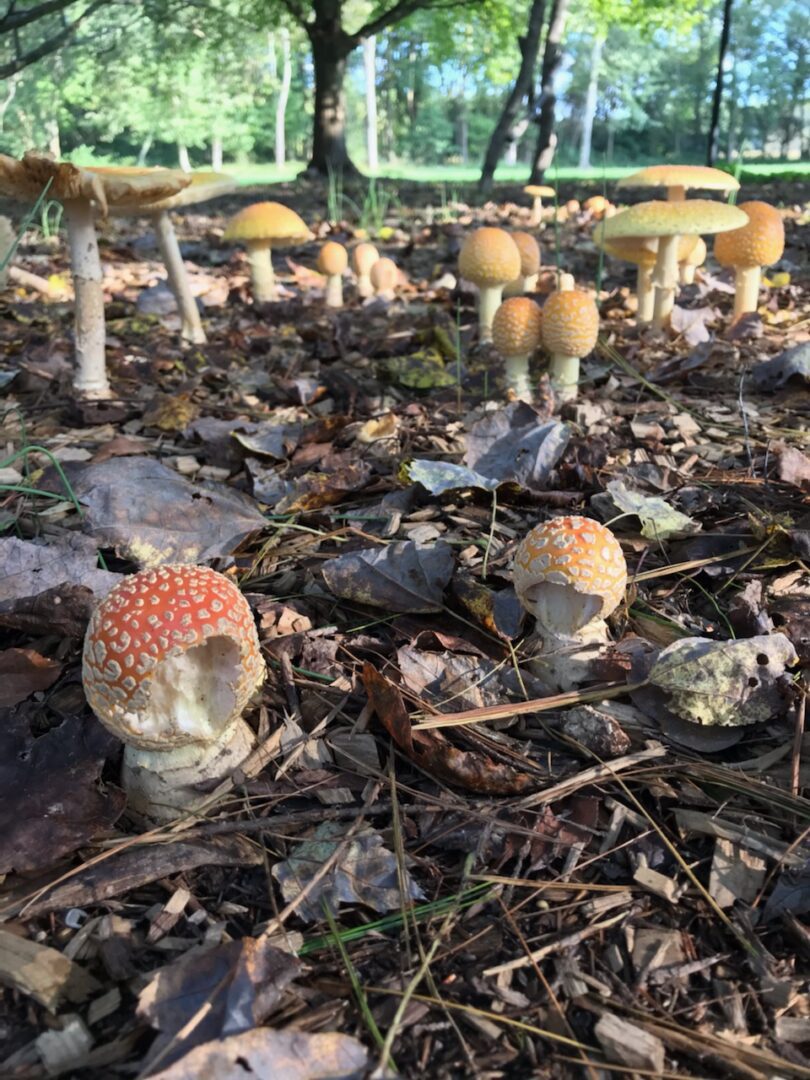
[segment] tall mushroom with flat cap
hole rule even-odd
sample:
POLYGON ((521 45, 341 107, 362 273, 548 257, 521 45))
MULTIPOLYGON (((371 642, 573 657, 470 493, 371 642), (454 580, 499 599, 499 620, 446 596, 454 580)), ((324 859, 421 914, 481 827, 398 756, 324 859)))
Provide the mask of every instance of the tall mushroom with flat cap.
POLYGON ((670 318, 678 283, 678 253, 679 237, 718 233, 741 227, 747 219, 740 209, 718 201, 696 199, 680 201, 653 201, 638 204, 604 220, 604 238, 608 240, 631 237, 638 238, 657 238, 658 244, 656 263, 652 278, 655 290, 652 326, 654 330, 660 330, 670 318))
POLYGON ((321 248, 318 256, 317 265, 318 270, 327 277, 325 300, 327 306, 337 308, 343 308, 343 293, 342 276, 348 265, 348 253, 343 245, 334 241, 327 241, 321 248))
POLYGON ((492 326, 492 343, 504 359, 507 385, 517 397, 530 402, 533 396, 529 373, 530 359, 541 343, 542 311, 532 298, 517 296, 505 300, 496 311, 492 326))
POLYGON ((481 227, 469 234, 463 242, 459 256, 459 270, 461 277, 478 286, 478 302, 480 342, 492 341, 492 321, 502 299, 504 286, 519 277, 521 269, 521 258, 519 249, 510 234, 501 229, 492 227, 481 227))
POLYGON ((512 232, 511 236, 518 248, 520 254, 521 264, 520 273, 518 277, 504 287, 503 297, 517 296, 535 291, 540 268, 540 247, 536 239, 530 233, 522 232, 512 232))
POLYGON ((747 223, 716 238, 714 246, 714 256, 721 265, 735 268, 735 287, 734 318, 746 313, 756 311, 761 277, 761 268, 775 263, 782 257, 785 241, 784 224, 778 209, 761 201, 751 201, 739 204, 738 209, 747 215, 747 223))
MULTIPOLYGON (((207 340, 171 219, 170 211, 208 201, 233 192, 238 188, 237 180, 225 174, 206 171, 187 175, 188 185, 175 194, 155 200, 137 196, 111 205, 110 210, 114 216, 147 217, 153 222, 156 238, 167 273, 168 283, 176 301, 181 319, 181 338, 196 344, 204 344, 207 340)), ((127 177, 149 175, 157 170, 144 168, 93 167, 89 170, 104 176, 127 177)))
POLYGON ((62 202, 67 227, 70 262, 75 296, 75 340, 76 370, 73 383, 76 392, 90 400, 110 397, 110 388, 106 370, 103 278, 95 225, 96 211, 106 217, 109 206, 137 195, 158 199, 175 193, 188 185, 191 179, 178 173, 161 170, 129 177, 103 176, 64 162, 57 162, 47 155, 30 151, 20 161, 0 154, 0 195, 32 206, 47 187, 47 197, 62 202))
POLYGON ((250 606, 234 584, 223 575, 205 566, 169 565, 139 572, 120 581, 94 611, 86 633, 83 656, 83 684, 88 703, 100 721, 125 743, 122 779, 132 809, 156 820, 169 820, 196 808, 206 797, 198 785, 214 783, 239 766, 250 753, 255 739, 241 716, 249 700, 264 679, 265 667, 250 606))
POLYGON ((529 222, 531 226, 539 226, 542 222, 542 202, 543 198, 554 198, 556 193, 554 189, 545 185, 530 185, 523 187, 524 192, 532 198, 532 209, 529 222))
POLYGON ((313 235, 297 213, 280 203, 268 201, 250 205, 231 218, 224 233, 223 239, 245 243, 248 252, 253 296, 256 302, 270 302, 277 300, 277 289, 272 265, 271 250, 273 246, 284 246, 304 243, 312 239, 313 235))
POLYGON ((721 170, 705 166, 683 165, 659 165, 647 167, 622 178, 617 182, 617 188, 666 188, 667 201, 685 201, 687 190, 691 189, 720 191, 726 194, 738 190, 740 186, 739 181, 729 174, 721 170))
POLYGON ((543 308, 542 335, 543 346, 550 355, 549 376, 558 401, 563 402, 575 399, 578 391, 580 360, 592 351, 597 342, 599 327, 599 311, 593 298, 586 292, 575 289, 573 277, 569 274, 561 274, 558 290, 548 297, 543 308))

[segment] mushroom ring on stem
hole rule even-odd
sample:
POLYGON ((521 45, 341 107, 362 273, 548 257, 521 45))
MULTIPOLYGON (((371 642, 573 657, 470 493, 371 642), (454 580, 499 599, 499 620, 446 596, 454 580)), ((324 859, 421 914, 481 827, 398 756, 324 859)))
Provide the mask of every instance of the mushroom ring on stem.
POLYGON ((592 351, 597 342, 599 327, 599 312, 594 300, 588 293, 575 289, 573 276, 562 273, 558 289, 548 297, 543 308, 542 344, 550 356, 549 374, 554 391, 560 402, 573 400, 577 397, 580 369, 580 360, 592 351))
POLYGON ((521 272, 521 257, 520 252, 512 236, 502 229, 491 227, 483 227, 475 230, 464 239, 459 256, 459 271, 462 278, 478 286, 479 338, 482 343, 492 341, 492 324, 495 313, 500 305, 505 285, 519 277, 521 272))
POLYGON ((512 389, 518 398, 530 402, 533 396, 529 372, 529 360, 541 343, 542 310, 530 297, 519 296, 506 299, 496 311, 493 321, 492 330, 493 345, 504 358, 507 386, 512 389))
POLYGON ((125 743, 122 777, 131 808, 146 817, 167 821, 194 809, 206 798, 197 785, 218 781, 241 764, 250 753, 254 742, 252 732, 241 718, 243 710, 266 674, 252 613, 245 598, 228 578, 205 566, 169 565, 131 575, 118 584, 94 611, 86 633, 83 656, 83 682, 87 700, 99 720, 125 743))
POLYGON ((277 288, 273 271, 271 251, 272 246, 302 244, 312 239, 313 235, 298 214, 282 204, 275 202, 262 202, 248 206, 231 218, 222 238, 244 243, 248 251, 253 297, 256 302, 270 302, 277 300, 277 288))
POLYGON ((348 265, 348 252, 342 244, 334 241, 327 241, 322 247, 318 255, 317 266, 318 270, 327 277, 325 300, 327 306, 337 308, 343 308, 343 293, 342 276, 348 265))
POLYGON ((738 204, 738 209, 747 215, 747 223, 738 228, 718 236, 714 245, 714 256, 721 265, 735 268, 735 292, 734 317, 757 310, 757 306, 762 267, 772 265, 782 257, 785 241, 784 223, 778 209, 759 200, 738 204))

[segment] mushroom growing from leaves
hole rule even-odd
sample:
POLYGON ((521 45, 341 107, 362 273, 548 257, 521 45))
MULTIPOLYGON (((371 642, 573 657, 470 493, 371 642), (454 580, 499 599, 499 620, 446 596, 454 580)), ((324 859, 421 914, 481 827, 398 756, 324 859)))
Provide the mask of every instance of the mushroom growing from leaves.
POLYGON ((326 241, 320 250, 317 262, 317 269, 327 277, 325 300, 327 306, 337 308, 343 308, 343 293, 342 276, 348 265, 348 254, 345 247, 341 244, 333 241, 326 241))
POLYGON ((604 644, 608 639, 606 619, 622 602, 627 582, 627 567, 620 545, 610 530, 597 521, 579 516, 554 518, 534 527, 518 546, 513 563, 513 583, 519 602, 536 621, 536 631, 542 642, 541 670, 563 689, 571 688, 579 682, 576 652, 583 647, 604 644))
POLYGON ((354 249, 352 257, 352 263, 357 279, 357 287, 358 295, 363 298, 368 298, 374 295, 374 288, 370 279, 370 273, 373 266, 380 258, 377 248, 371 243, 363 242, 354 249))
POLYGON ((679 237, 723 232, 743 226, 747 220, 741 209, 718 201, 695 199, 679 201, 651 201, 638 204, 604 220, 604 236, 606 240, 631 237, 636 238, 656 238, 658 242, 656 262, 652 279, 655 290, 652 326, 653 330, 659 330, 669 321, 678 284, 679 237))
POLYGON ((162 198, 177 192, 190 183, 190 178, 178 173, 160 170, 129 177, 103 176, 36 152, 27 152, 20 161, 0 154, 0 194, 31 206, 47 191, 47 198, 61 201, 67 226, 69 252, 75 299, 75 341, 76 371, 73 384, 78 394, 89 399, 102 399, 111 396, 106 369, 103 278, 95 225, 96 211, 105 217, 110 205, 137 197, 162 198))
POLYGON ((206 798, 197 785, 217 782, 243 762, 253 747, 254 737, 241 715, 250 698, 264 680, 265 670, 253 617, 246 600, 229 579, 206 566, 168 565, 131 575, 117 585, 93 612, 84 641, 83 682, 87 700, 99 720, 125 743, 122 778, 132 809, 147 817, 166 821, 193 810, 206 798))
POLYGON ((535 291, 540 268, 541 257, 539 244, 531 234, 524 232, 513 232, 511 236, 519 251, 521 262, 520 274, 516 279, 505 286, 503 292, 503 296, 517 296, 535 291))
POLYGON ((378 298, 391 302, 395 297, 395 288, 399 280, 399 271, 393 260, 385 257, 378 259, 371 268, 370 275, 370 281, 378 298))
POLYGON ((617 188, 666 188, 667 201, 685 201, 687 189, 713 190, 729 193, 739 189, 739 181, 729 174, 721 170, 705 166, 681 165, 659 165, 648 167, 620 179, 617 183, 617 188))
POLYGON ((521 270, 521 254, 511 235, 501 229, 492 227, 482 227, 469 234, 465 239, 459 255, 459 270, 461 277, 478 286, 478 303, 480 342, 488 342, 492 340, 491 328, 494 315, 501 302, 504 286, 519 277, 521 270))
POLYGON ((578 391, 580 360, 591 352, 596 344, 599 328, 599 313, 594 300, 588 293, 575 289, 573 277, 564 273, 560 278, 559 289, 548 297, 542 311, 542 344, 550 355, 549 376, 558 401, 563 402, 575 399, 578 391))
POLYGON ((542 310, 531 298, 520 296, 506 299, 496 311, 493 321, 492 330, 493 345, 504 358, 507 386, 522 400, 531 401, 533 396, 529 374, 529 360, 541 343, 542 310))
POLYGON ((248 206, 231 218, 222 238, 244 243, 248 251, 253 297, 256 302, 270 302, 277 299, 277 290, 272 263, 271 250, 273 246, 302 244, 312 239, 312 234, 299 215, 289 208, 277 202, 262 202, 248 206))
POLYGON ((542 202, 543 198, 555 198, 555 191, 553 188, 543 185, 528 185, 522 190, 532 198, 532 209, 529 224, 536 227, 542 223, 542 202))
POLYGON ((778 210, 769 204, 759 201, 750 201, 738 205, 738 209, 747 215, 746 223, 717 237, 714 246, 714 256, 721 265, 735 268, 735 287, 734 318, 746 313, 756 311, 761 280, 761 268, 776 262, 783 256, 785 237, 783 220, 778 210))

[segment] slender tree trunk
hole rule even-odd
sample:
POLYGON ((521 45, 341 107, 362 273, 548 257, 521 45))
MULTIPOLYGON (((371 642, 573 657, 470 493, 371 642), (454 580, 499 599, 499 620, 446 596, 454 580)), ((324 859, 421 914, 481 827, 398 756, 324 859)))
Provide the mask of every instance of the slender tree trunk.
POLYGON ((504 155, 504 160, 507 165, 516 165, 518 162, 518 158, 520 142, 528 127, 529 122, 527 118, 522 118, 513 125, 509 132, 507 146, 504 155))
POLYGON ((151 134, 144 137, 140 147, 137 159, 137 167, 145 167, 149 152, 153 143, 153 137, 151 134))
POLYGON ((211 140, 211 166, 214 171, 221 171, 223 167, 223 141, 221 135, 215 134, 211 140))
POLYGON ((709 166, 713 166, 717 160, 719 148, 719 125, 723 91, 724 67, 729 41, 732 17, 732 10, 733 0, 724 0, 723 7, 723 20, 719 44, 717 69, 710 124, 708 133, 707 144, 706 161, 709 166))
POLYGON ((275 82, 278 78, 278 71, 275 42, 275 34, 269 31, 267 39, 267 67, 270 78, 275 82))
MULTIPOLYGON (((518 39, 521 55, 521 63, 516 80, 504 104, 502 112, 490 139, 486 154, 478 187, 480 192, 485 193, 490 190, 497 165, 503 154, 504 148, 514 127, 519 110, 524 100, 530 97, 539 47, 545 12, 545 0, 532 0, 526 34, 518 39)), ((513 140, 510 145, 514 147, 516 160, 517 141, 513 140)))
POLYGON ((187 172, 192 172, 192 167, 188 151, 188 149, 185 144, 179 143, 177 145, 178 162, 182 171, 187 172))
POLYGON ((378 169, 377 95, 376 90, 376 37, 372 35, 363 41, 363 52, 365 79, 366 125, 367 162, 369 170, 374 174, 378 169))
POLYGON ((62 155, 59 123, 57 117, 52 117, 47 120, 46 124, 48 151, 56 160, 60 160, 62 155))
POLYGON ((19 86, 22 75, 18 73, 9 78, 6 82, 6 96, 0 104, 0 132, 2 132, 6 113, 13 101, 19 86))
POLYGON ((554 80, 562 60, 561 44, 569 4, 569 0, 554 0, 549 19, 549 25, 544 50, 541 79, 541 105, 538 123, 538 136, 530 178, 530 183, 541 183, 545 172, 551 164, 558 139, 554 131, 556 99, 554 91, 554 80))
MULTIPOLYGON (((292 77, 292 69, 290 39, 289 29, 281 28, 279 32, 282 53, 281 80, 276 106, 275 119, 275 163, 277 167, 284 166, 286 159, 286 111, 289 99, 292 77)), ((274 48, 272 56, 276 57, 274 48)))
POLYGON ((590 168, 592 147, 593 128, 598 101, 598 86, 605 36, 600 32, 595 35, 593 41, 590 60, 590 72, 583 117, 579 161, 578 166, 583 169, 590 168))
POLYGON ((461 109, 459 116, 459 149, 460 159, 463 164, 467 164, 469 157, 469 126, 466 102, 462 102, 461 109))

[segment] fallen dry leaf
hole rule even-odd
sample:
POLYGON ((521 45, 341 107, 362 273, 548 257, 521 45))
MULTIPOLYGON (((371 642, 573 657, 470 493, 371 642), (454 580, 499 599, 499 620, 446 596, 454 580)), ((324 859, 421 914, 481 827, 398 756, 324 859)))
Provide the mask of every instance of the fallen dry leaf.
POLYGON ((12 707, 38 691, 43 691, 54 683, 63 669, 61 664, 45 657, 31 649, 8 649, 0 652, 0 708, 12 707))
POLYGON ((348 553, 323 564, 322 571, 327 586, 335 596, 369 606, 386 608, 391 611, 415 613, 441 610, 444 590, 452 575, 454 564, 452 550, 449 545, 441 541, 431 544, 420 544, 410 541, 392 543, 384 547, 348 553))

